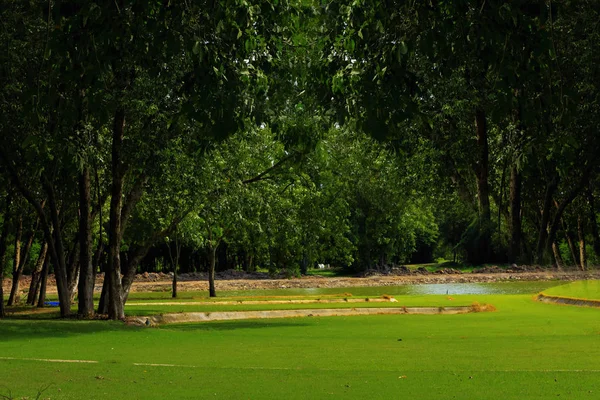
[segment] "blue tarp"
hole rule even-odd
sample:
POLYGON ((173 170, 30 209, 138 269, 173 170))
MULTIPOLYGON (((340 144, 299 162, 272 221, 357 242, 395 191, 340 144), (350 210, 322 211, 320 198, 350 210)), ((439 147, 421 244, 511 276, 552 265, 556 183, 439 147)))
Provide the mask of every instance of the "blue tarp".
POLYGON ((47 306, 53 307, 57 307, 59 306, 59 302, 57 301, 46 301, 44 304, 47 306))

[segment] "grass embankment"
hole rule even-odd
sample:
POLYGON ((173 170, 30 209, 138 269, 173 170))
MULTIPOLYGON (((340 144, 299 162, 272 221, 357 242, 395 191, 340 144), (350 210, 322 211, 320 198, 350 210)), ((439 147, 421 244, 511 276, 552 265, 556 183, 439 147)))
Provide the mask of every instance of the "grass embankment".
POLYGON ((347 303, 307 303, 272 304, 265 301, 265 304, 249 304, 241 303, 234 305, 215 305, 205 304, 193 305, 189 304, 181 305, 177 304, 171 305, 154 305, 151 303, 142 303, 145 305, 139 305, 134 302, 127 303, 126 309, 127 315, 138 316, 147 316, 165 313, 184 312, 204 312, 227 311, 251 311, 274 310, 311 309, 344 308, 378 308, 410 306, 436 307, 445 306, 468 306, 482 298, 482 296, 472 296, 461 296, 457 298, 449 296, 400 296, 394 297, 398 302, 379 302, 367 301, 347 303))
POLYGON ((452 304, 489 303, 497 306, 498 312, 457 315, 418 315, 314 318, 234 321, 164 326, 159 328, 138 328, 110 322, 6 320, 0 323, 0 382, 0 394, 6 395, 10 389, 14 397, 35 396, 38 387, 53 384, 41 397, 55 399, 162 399, 167 398, 188 399, 207 398, 244 399, 319 399, 328 398, 379 399, 402 398, 425 399, 597 399, 600 392, 600 320, 597 309, 555 306, 531 301, 531 295, 492 295, 438 296, 406 297, 393 304, 441 305, 444 300, 452 304), (98 362, 87 364, 71 364, 24 360, 24 358, 47 359, 78 359, 98 362))
MULTIPOLYGON (((137 300, 129 300, 126 305, 126 315, 131 316, 149 316, 168 313, 198 312, 237 311, 291 310, 298 309, 358 308, 417 307, 431 307, 468 306, 481 300, 485 296, 471 295, 460 296, 434 295, 428 296, 395 296, 396 302, 381 302, 381 297, 347 297, 360 302, 312 303, 270 303, 271 296, 257 303, 255 297, 221 297, 211 301, 203 298, 196 301, 170 301, 173 299, 137 300), (225 302, 234 301, 237 304, 210 304, 212 303, 225 302), (244 302, 249 301, 253 303, 244 302)), ((30 307, 9 308, 9 316, 12 311, 16 311, 15 316, 26 319, 40 319, 58 316, 57 308, 49 308, 34 312, 30 307)), ((298 296, 293 299, 307 299, 298 296)), ((73 312, 76 313, 76 306, 73 306, 73 312)), ((328 297, 318 297, 325 299, 331 299, 328 297)))
POLYGON ((576 281, 563 285, 557 286, 544 290, 543 293, 548 296, 553 296, 569 298, 592 300, 600 300, 600 280, 587 280, 583 281, 576 281))

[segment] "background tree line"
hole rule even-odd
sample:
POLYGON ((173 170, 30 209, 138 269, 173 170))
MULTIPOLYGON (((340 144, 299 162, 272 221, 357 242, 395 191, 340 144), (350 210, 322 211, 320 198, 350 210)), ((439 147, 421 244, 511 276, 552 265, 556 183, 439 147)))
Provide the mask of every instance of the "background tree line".
POLYGON ((409 262, 427 262, 439 257, 477 264, 493 262, 576 265, 583 270, 600 256, 600 239, 597 227, 600 159, 599 110, 599 8, 597 2, 499 1, 408 2, 404 1, 234 1, 142 2, 127 0, 104 2, 7 0, 0 7, 0 189, 0 273, 14 276, 8 304, 15 303, 20 274, 33 274, 27 303, 43 305, 47 273, 55 274, 62 316, 68 316, 76 292, 80 316, 88 317, 99 311, 116 320, 124 317, 124 305, 136 272, 155 267, 157 256, 177 268, 208 271, 214 296, 214 269, 234 267, 251 271, 258 266, 297 274, 321 262, 356 270, 409 262), (105 272, 100 305, 95 311, 92 296, 97 272, 105 272))

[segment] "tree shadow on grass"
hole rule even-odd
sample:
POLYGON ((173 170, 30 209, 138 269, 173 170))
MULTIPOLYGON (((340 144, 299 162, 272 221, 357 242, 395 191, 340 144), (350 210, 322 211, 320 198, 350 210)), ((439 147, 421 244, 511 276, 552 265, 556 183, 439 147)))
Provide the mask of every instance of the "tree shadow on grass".
POLYGON ((242 329, 262 329, 275 328, 298 327, 305 327, 310 325, 308 322, 299 320, 292 322, 288 320, 280 319, 266 320, 253 319, 249 320, 223 321, 206 322, 164 325, 157 329, 183 332, 198 331, 226 331, 242 329))
POLYGON ((143 328, 127 326, 121 322, 103 321, 52 320, 14 319, 6 319, 0 321, 0 342, 12 340, 36 339, 70 337, 81 335, 105 332, 112 332, 128 330, 138 330, 143 328))

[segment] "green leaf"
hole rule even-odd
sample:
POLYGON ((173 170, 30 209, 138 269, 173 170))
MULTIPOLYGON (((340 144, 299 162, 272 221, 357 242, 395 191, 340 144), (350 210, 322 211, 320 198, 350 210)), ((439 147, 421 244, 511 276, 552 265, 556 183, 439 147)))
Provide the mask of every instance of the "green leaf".
POLYGON ((408 47, 404 41, 402 41, 401 43, 400 41, 399 51, 402 55, 406 55, 408 51, 408 47))

